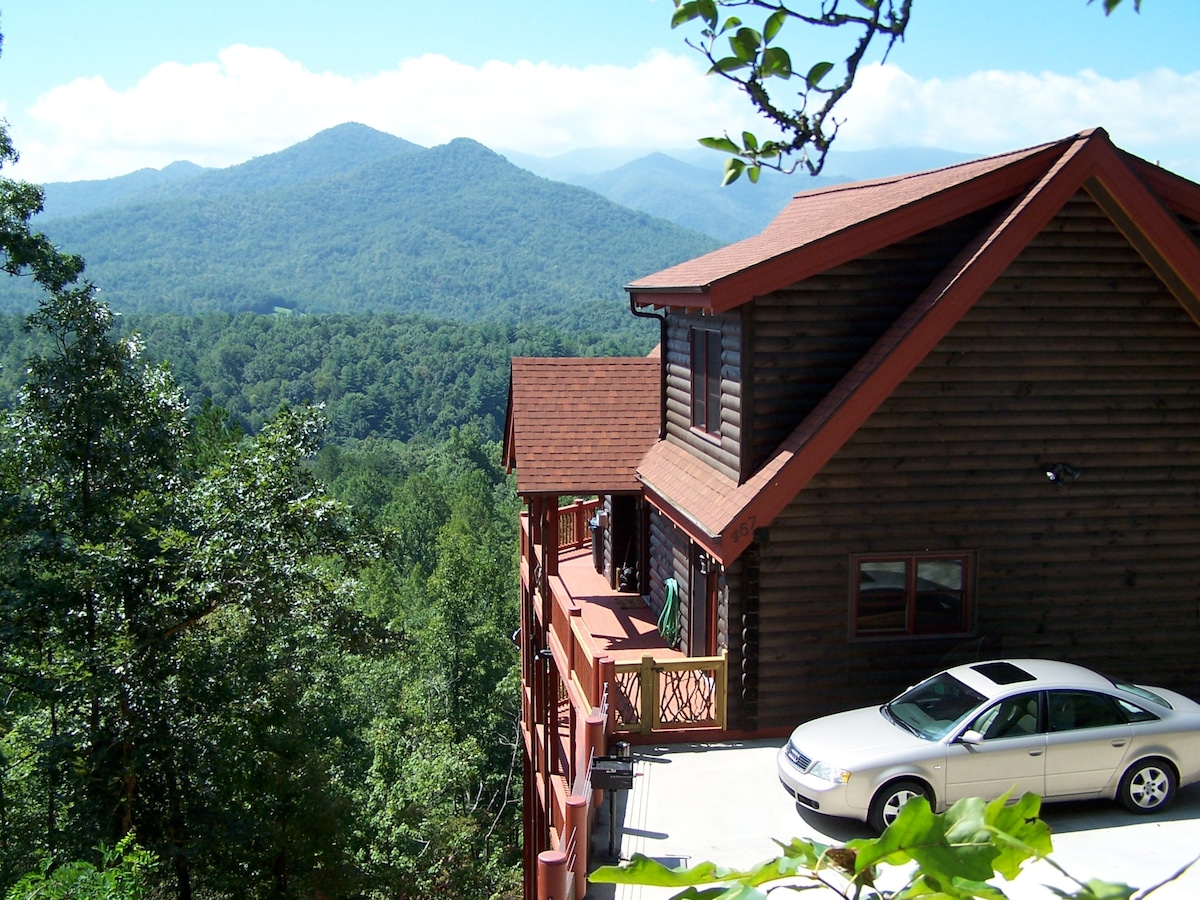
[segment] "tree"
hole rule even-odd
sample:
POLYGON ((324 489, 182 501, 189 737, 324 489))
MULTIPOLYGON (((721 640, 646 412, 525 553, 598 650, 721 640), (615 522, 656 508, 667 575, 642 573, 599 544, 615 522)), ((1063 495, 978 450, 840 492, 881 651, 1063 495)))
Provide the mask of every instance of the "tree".
MULTIPOLYGON (((812 175, 818 175, 841 123, 833 117, 834 107, 851 88, 868 49, 877 39, 885 45, 884 60, 897 42, 902 41, 911 19, 913 0, 674 0, 673 28, 698 20, 702 25, 698 38, 684 41, 709 61, 709 72, 737 84, 753 106, 782 136, 763 141, 750 131, 742 132, 740 144, 729 136, 700 138, 700 144, 732 155, 726 162, 724 184, 730 184, 744 173, 755 182, 764 168, 790 173, 801 165, 812 175), (779 39, 783 28, 794 22, 840 35, 853 35, 852 47, 839 67, 825 59, 798 63, 779 39), (795 76, 800 83, 791 106, 772 95, 778 82, 789 81, 795 76), (756 28, 744 23, 741 15, 761 16, 761 24, 756 28)), ((1123 0, 1103 0, 1105 15, 1111 14, 1123 0)), ((1134 10, 1140 10, 1140 0, 1133 0, 1134 10)))
POLYGON ((5 895, 6 900, 144 900, 148 895, 149 877, 156 863, 153 855, 140 848, 129 835, 112 848, 101 847, 101 861, 99 867, 85 860, 74 861, 55 868, 51 859, 44 859, 38 870, 26 874, 5 895))
POLYGON ((322 835, 339 804, 327 777, 339 727, 335 698, 318 687, 359 634, 346 583, 372 548, 338 504, 324 494, 305 467, 323 429, 316 411, 284 411, 253 438, 239 439, 204 412, 193 428, 167 368, 143 363, 139 341, 114 337, 112 314, 86 286, 55 291, 28 321, 49 336, 51 351, 30 361, 29 376, 0 440, 5 505, 0 516, 0 675, 8 695, 0 738, 0 779, 14 812, 4 831, 10 873, 43 854, 81 856, 98 841, 114 842, 133 830, 175 867, 181 897, 189 897, 192 866, 242 866, 243 884, 269 876, 284 894, 290 878, 322 868, 313 862, 337 847, 322 835))
MULTIPOLYGON (((58 290, 76 282, 83 270, 83 260, 78 256, 61 253, 43 233, 32 231, 31 218, 43 209, 43 193, 40 187, 0 176, 0 266, 10 275, 32 275, 37 283, 49 290, 58 290)), ((0 168, 16 162, 19 158, 8 133, 6 121, 0 119, 0 168)), ((3 44, 3 35, 0 33, 0 50, 3 44)))

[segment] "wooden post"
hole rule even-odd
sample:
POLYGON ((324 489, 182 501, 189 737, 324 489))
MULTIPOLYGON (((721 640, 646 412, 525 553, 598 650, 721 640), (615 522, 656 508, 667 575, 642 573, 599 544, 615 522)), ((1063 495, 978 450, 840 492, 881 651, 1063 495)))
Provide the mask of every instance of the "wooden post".
POLYGON ((653 655, 645 654, 642 658, 639 671, 640 695, 639 726, 641 734, 650 734, 657 725, 658 711, 658 686, 655 668, 655 661, 653 655))
POLYGON ((610 657, 605 657, 598 660, 596 667, 599 679, 597 687, 597 696, 602 698, 605 685, 609 687, 609 694, 608 715, 605 727, 607 734, 615 733, 616 717, 616 690, 615 661, 610 657))
POLYGON ((545 523, 546 527, 545 552, 543 559, 543 567, 547 576, 557 575, 559 570, 560 517, 558 511, 558 499, 556 495, 548 501, 546 507, 545 523))
POLYGON ((588 798, 581 796, 571 795, 567 797, 566 824, 565 833, 573 836, 575 855, 573 868, 574 876, 574 900, 583 900, 587 889, 588 854, 590 838, 588 827, 588 798))
POLYGON ((539 900, 571 900, 566 895, 567 869, 567 855, 560 851, 543 851, 538 856, 538 888, 537 895, 539 900))
POLYGON ((715 688, 714 709, 714 715, 717 727, 724 730, 727 725, 728 660, 728 650, 722 650, 720 656, 721 662, 719 667, 714 673, 715 688))
POLYGON ((593 757, 606 755, 607 744, 605 730, 606 720, 598 708, 593 708, 592 712, 586 717, 585 724, 584 758, 581 767, 581 771, 586 768, 593 757))

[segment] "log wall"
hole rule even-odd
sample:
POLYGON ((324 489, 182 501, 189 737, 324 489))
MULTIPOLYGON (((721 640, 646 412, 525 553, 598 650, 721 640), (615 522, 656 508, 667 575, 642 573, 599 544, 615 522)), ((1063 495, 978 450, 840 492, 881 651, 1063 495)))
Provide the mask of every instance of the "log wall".
POLYGON ((681 635, 687 635, 687 610, 685 601, 690 594, 691 568, 689 562, 689 542, 685 534, 657 510, 651 509, 650 518, 650 577, 649 581, 650 605, 656 616, 661 613, 666 597, 665 580, 674 577, 678 583, 681 602, 681 635))
MULTIPOLYGON (((1200 426, 1200 330, 1098 208, 1081 192, 1047 227, 773 524, 762 550, 758 718, 761 728, 786 728, 815 715, 882 701, 945 664, 972 654, 1057 657, 1200 696, 1200 426), (850 555, 857 553, 964 550, 976 553, 975 626, 969 638, 853 640, 849 636, 850 555), (1062 461, 1083 471, 1078 480, 1050 484, 1043 467, 1062 461)), ((851 304, 853 315, 875 306, 866 298, 851 304)))
POLYGON ((732 479, 739 479, 741 470, 742 388, 742 358, 743 348, 741 315, 737 312, 711 316, 689 315, 675 312, 668 315, 667 345, 664 349, 667 381, 667 439, 682 445, 732 479), (722 339, 720 435, 716 437, 700 433, 691 427, 691 351, 690 336, 693 326, 720 330, 722 339))
POLYGON ((999 212, 1000 207, 993 207, 830 270, 755 301, 749 306, 753 321, 753 410, 745 437, 750 472, 757 468, 862 356, 981 227, 999 212))

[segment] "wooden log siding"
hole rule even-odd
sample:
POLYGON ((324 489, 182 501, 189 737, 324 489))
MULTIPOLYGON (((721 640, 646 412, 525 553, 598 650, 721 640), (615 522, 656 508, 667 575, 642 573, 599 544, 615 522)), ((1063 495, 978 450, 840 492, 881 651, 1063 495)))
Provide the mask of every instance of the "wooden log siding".
POLYGON ((736 312, 710 316, 669 314, 666 354, 667 378, 667 436, 732 479, 738 479, 740 474, 741 423, 742 339, 741 315, 736 312), (720 434, 719 440, 698 433, 691 428, 691 350, 690 335, 693 327, 720 329, 722 337, 720 434))
MULTIPOLYGON (((652 509, 650 516, 650 605, 657 616, 661 611, 665 601, 665 581, 669 578, 676 578, 682 602, 689 596, 691 572, 689 560, 689 542, 686 535, 658 511, 652 509)), ((686 609, 682 609, 680 635, 686 635, 686 609)))
POLYGON ((849 640, 850 555, 859 552, 975 551, 975 636, 991 639, 985 652, 1062 658, 1200 696, 1200 668, 1194 650, 1200 640, 1200 330, 1091 201, 1082 194, 1062 212, 770 527, 770 541, 761 550, 760 727, 787 728, 808 717, 882 700, 939 667, 964 639, 849 640), (1083 470, 1078 480, 1052 485, 1042 473, 1045 463, 1066 462, 1083 470), (1063 236, 1092 233, 1090 246, 1063 236))
POLYGON ((997 214, 1000 207, 993 207, 833 269, 751 303, 753 320, 753 351, 747 362, 753 366, 753 410, 743 434, 751 470, 756 469, 882 334, 977 231, 997 214))

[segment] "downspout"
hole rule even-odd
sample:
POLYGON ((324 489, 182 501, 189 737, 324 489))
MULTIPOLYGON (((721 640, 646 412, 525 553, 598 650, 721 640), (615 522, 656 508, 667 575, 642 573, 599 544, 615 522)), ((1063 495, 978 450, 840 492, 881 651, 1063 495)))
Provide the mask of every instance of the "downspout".
POLYGON ((658 438, 662 441, 666 436, 667 404, 666 396, 667 390, 666 356, 667 348, 667 318, 665 313, 646 312, 638 309, 635 295, 630 295, 630 311, 635 317, 657 319, 660 325, 660 424, 658 438))

